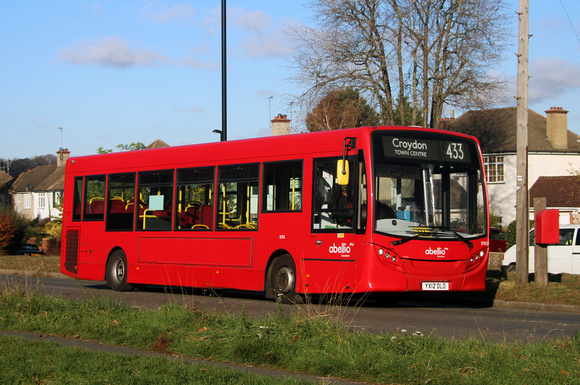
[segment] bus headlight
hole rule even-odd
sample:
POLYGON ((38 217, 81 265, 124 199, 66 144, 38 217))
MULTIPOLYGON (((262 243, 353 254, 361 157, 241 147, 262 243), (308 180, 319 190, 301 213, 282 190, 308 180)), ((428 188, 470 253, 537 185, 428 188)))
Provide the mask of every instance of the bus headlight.
POLYGON ((390 267, 402 271, 402 262, 398 255, 394 251, 387 248, 381 246, 375 245, 375 250, 376 254, 383 263, 385 263, 390 267))
POLYGON ((470 256, 469 263, 466 270, 471 270, 478 266, 481 262, 485 260, 485 249, 483 249, 478 251, 470 256))

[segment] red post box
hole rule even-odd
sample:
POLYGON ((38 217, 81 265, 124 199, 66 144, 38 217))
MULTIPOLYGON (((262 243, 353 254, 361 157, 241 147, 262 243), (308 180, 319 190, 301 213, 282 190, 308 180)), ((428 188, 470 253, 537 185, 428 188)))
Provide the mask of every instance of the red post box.
POLYGON ((536 243, 542 245, 555 244, 559 244, 559 210, 555 209, 547 209, 543 210, 539 210, 535 217, 536 221, 535 233, 536 239, 536 243))

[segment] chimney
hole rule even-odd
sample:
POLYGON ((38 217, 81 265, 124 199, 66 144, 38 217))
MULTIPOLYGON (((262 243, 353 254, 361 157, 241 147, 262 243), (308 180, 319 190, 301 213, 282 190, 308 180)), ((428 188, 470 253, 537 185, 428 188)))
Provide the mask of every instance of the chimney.
POLYGON ((562 107, 551 107, 550 110, 546 111, 546 135, 552 146, 556 149, 568 149, 567 132, 567 115, 568 111, 563 110, 562 107))
POLYGON ((279 114, 271 121, 272 123, 272 136, 286 135, 290 133, 290 124, 291 120, 287 119, 287 115, 283 115, 279 114))
POLYGON ((70 156, 70 152, 68 149, 64 149, 60 148, 57 152, 57 168, 61 168, 60 167, 65 165, 66 161, 69 157, 70 156))

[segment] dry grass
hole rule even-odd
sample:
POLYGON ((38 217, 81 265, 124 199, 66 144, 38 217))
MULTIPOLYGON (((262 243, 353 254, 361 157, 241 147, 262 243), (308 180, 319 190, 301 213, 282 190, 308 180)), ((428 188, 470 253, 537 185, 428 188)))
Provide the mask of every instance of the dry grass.
POLYGON ((28 256, 20 255, 18 256, 0 256, 0 269, 35 271, 42 273, 55 272, 60 272, 60 256, 28 256))

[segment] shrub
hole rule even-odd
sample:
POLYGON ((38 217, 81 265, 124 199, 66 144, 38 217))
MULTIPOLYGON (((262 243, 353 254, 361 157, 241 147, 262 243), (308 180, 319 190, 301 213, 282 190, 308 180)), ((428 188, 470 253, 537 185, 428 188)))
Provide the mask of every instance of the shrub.
POLYGON ((29 239, 30 227, 32 221, 26 219, 17 213, 9 209, 0 210, 0 253, 9 253, 14 254, 17 250, 19 245, 20 245, 29 239))
POLYGON ((7 211, 2 210, 0 213, 0 254, 4 254, 9 248, 13 243, 14 237, 18 230, 14 219, 15 219, 13 214, 7 211))

